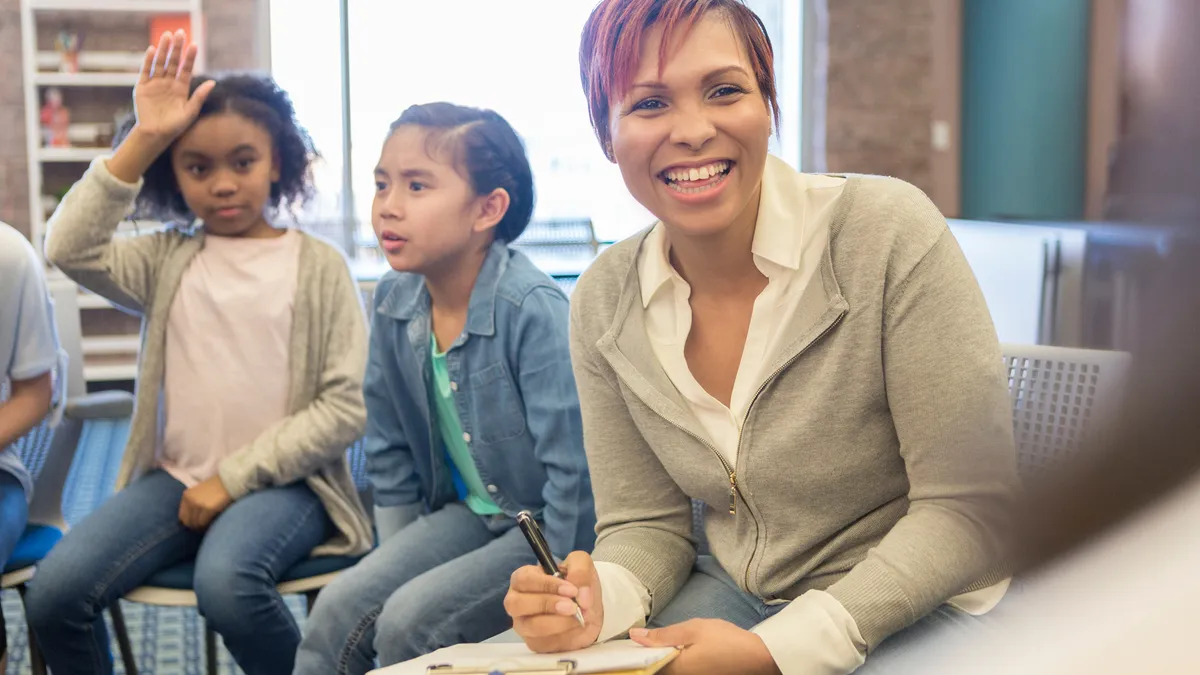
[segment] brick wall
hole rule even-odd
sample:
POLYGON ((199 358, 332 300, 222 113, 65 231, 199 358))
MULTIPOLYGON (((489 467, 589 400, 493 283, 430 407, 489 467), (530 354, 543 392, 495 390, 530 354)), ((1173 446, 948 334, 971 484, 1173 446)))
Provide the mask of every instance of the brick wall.
POLYGON ((229 70, 242 70, 256 68, 256 34, 258 26, 256 4, 269 0, 203 0, 206 24, 208 71, 213 73, 229 70))
MULTIPOLYGON (((0 219, 28 235, 30 229, 25 124, 25 112, 20 15, 21 0, 0 0, 0 219)), ((256 66, 258 50, 255 43, 258 24, 257 16, 258 4, 268 0, 204 0, 208 40, 209 71, 248 69, 256 66)), ((89 14, 89 23, 79 25, 86 36, 86 46, 96 49, 126 49, 128 40, 134 40, 134 51, 144 48, 146 29, 123 30, 130 22, 121 17, 121 25, 110 25, 117 17, 104 18, 104 14, 89 14)), ((92 114, 91 108, 110 110, 115 103, 109 99, 116 92, 98 92, 94 90, 65 91, 66 104, 71 107, 73 121, 102 121, 92 114), (100 101, 70 100, 89 91, 100 101)), ((51 32, 41 31, 39 48, 52 50, 53 40, 51 32)))
POLYGON ((832 0, 828 1, 829 22, 826 145, 828 171, 869 173, 896 176, 930 192, 932 187, 930 130, 932 119, 931 63, 933 14, 930 4, 939 0, 832 0))

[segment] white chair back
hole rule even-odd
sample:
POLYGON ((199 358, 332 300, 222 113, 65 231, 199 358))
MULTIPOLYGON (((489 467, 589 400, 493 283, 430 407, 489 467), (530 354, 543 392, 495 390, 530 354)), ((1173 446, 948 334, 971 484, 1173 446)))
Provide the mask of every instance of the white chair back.
POLYGON ((1023 479, 1034 479, 1066 460, 1073 457, 1092 439, 1103 432, 1119 410, 1131 359, 1129 353, 1048 346, 1003 344, 1002 349, 1007 370, 1019 472, 1023 479))

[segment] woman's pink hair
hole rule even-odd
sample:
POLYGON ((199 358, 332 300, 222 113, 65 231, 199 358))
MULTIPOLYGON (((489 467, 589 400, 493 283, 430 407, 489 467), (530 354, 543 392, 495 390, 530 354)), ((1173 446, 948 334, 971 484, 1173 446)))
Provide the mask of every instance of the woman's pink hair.
POLYGON ((670 53, 670 36, 680 35, 676 31, 681 28, 683 36, 707 13, 717 11, 724 14, 735 34, 742 36, 759 89, 772 112, 778 129, 780 115, 775 84, 772 46, 763 22, 740 0, 602 0, 591 14, 583 30, 580 48, 580 73, 593 128, 606 154, 610 143, 609 120, 611 102, 625 95, 637 70, 642 41, 651 29, 661 24, 665 35, 659 54, 660 73, 670 53))

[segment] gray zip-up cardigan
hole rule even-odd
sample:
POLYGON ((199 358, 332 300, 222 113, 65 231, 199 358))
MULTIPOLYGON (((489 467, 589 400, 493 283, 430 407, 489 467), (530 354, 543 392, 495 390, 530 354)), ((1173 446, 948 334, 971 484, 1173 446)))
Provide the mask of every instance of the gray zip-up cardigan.
POLYGON ((598 520, 595 559, 625 566, 651 591, 652 616, 668 604, 691 573, 695 555, 689 496, 706 502, 706 534, 713 554, 743 590, 767 600, 796 598, 808 589, 824 589, 845 606, 870 649, 960 592, 986 587, 1005 578, 1003 547, 1007 516, 1018 488, 1010 409, 998 340, 981 291, 944 218, 920 190, 896 179, 850 176, 832 221, 828 248, 788 327, 783 350, 746 414, 735 467, 724 462, 657 361, 646 333, 636 261, 645 233, 608 248, 581 278, 572 296, 572 352, 598 520))

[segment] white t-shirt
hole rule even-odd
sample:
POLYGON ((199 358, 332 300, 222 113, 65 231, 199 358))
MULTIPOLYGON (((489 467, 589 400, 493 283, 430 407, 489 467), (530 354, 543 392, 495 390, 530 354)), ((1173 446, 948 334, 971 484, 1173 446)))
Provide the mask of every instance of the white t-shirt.
MULTIPOLYGON (((58 363, 59 345, 53 319, 53 310, 41 264, 28 240, 20 233, 7 224, 0 222, 0 381, 32 379, 52 371, 58 363)), ((2 448, 0 452, 0 470, 15 475, 31 496, 32 488, 30 477, 12 448, 2 448)))

